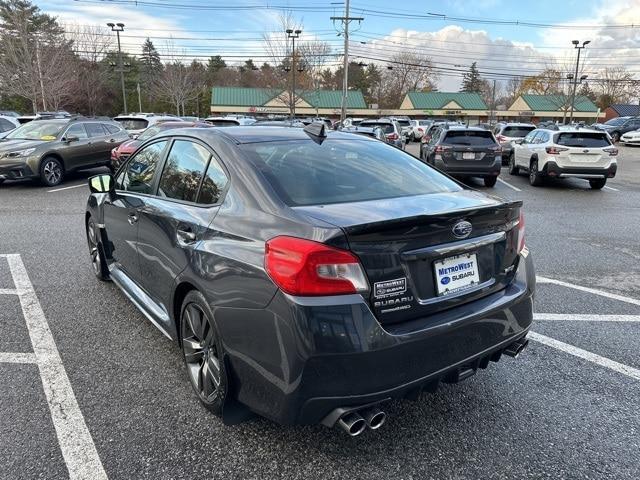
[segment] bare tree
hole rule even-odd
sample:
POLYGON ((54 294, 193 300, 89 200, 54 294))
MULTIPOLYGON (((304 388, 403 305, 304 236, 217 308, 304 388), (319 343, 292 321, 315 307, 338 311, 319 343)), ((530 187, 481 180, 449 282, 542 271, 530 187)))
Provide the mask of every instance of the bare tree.
POLYGON ((433 89, 438 77, 434 69, 430 58, 410 52, 403 52, 392 57, 387 68, 382 74, 379 83, 372 88, 372 98, 377 101, 380 108, 397 108, 404 97, 410 91, 429 91, 433 89))
POLYGON ((598 78, 594 83, 600 96, 606 98, 610 104, 621 103, 627 103, 636 93, 637 81, 634 80, 632 74, 623 67, 608 67, 598 73, 598 78))
POLYGON ((152 90, 155 95, 160 98, 169 101, 176 109, 177 115, 184 115, 185 104, 192 100, 196 99, 202 88, 200 77, 195 70, 184 64, 178 59, 185 54, 178 54, 172 43, 168 41, 167 48, 169 54, 168 61, 164 66, 163 70, 154 81, 152 85, 152 90))
MULTIPOLYGON (((321 41, 309 41, 301 44, 299 50, 300 61, 303 65, 312 84, 313 89, 318 93, 322 80, 322 73, 331 55, 331 47, 327 42, 321 41)), ((316 115, 318 115, 318 109, 316 105, 316 115)))

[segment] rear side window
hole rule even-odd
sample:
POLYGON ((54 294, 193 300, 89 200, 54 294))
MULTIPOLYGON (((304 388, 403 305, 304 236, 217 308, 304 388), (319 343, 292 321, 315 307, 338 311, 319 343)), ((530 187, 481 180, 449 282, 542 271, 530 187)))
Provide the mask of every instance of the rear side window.
POLYGON ((394 128, 393 124, 384 122, 385 123, 367 122, 362 122, 358 125, 365 127, 380 127, 386 135, 394 132, 394 128))
POLYGON ((265 177, 284 202, 291 206, 315 205, 354 202, 462 190, 459 185, 413 157, 382 142, 359 140, 354 138, 349 140, 326 140, 320 145, 308 140, 246 144, 241 147, 255 166, 265 177))
POLYGON ((96 137, 103 136, 107 135, 107 134, 102 124, 96 123, 86 123, 85 127, 90 138, 91 137, 96 137))
POLYGON ((491 132, 487 131, 448 131, 445 136, 442 143, 449 144, 473 146, 488 146, 495 145, 495 141, 491 132))
POLYGON ((146 129, 149 123, 147 120, 143 119, 126 118, 120 119, 117 118, 114 120, 121 124, 124 129, 129 130, 141 130, 146 129))
POLYGON ((153 181, 154 175, 167 143, 167 141, 160 141, 147 146, 138 151, 129 161, 125 168, 118 176, 116 180, 116 188, 122 190, 138 193, 147 194, 153 194, 153 181))
POLYGON ((203 181, 197 203, 210 205, 217 204, 228 182, 227 177, 223 170, 214 158, 212 156, 203 181))
POLYGON ((508 126, 510 127, 505 127, 502 133, 504 136, 522 138, 526 136, 529 132, 533 131, 537 127, 533 126, 528 127, 526 126, 508 126))
POLYGON ((568 132, 566 133, 561 133, 556 135, 555 143, 559 145, 571 147, 596 148, 611 146, 611 144, 605 134, 596 132, 568 132))
POLYGON ((184 140, 176 140, 173 145, 169 154, 159 183, 158 196, 189 202, 195 202, 197 197, 201 182, 211 156, 210 152, 199 144, 184 140))
POLYGON ((118 126, 110 124, 103 124, 104 128, 111 134, 115 134, 120 132, 121 130, 118 126))

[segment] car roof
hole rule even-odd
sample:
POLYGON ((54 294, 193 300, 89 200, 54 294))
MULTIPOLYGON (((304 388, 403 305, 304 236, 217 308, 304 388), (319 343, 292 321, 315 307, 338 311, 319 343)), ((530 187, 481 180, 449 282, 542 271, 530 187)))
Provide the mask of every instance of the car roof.
POLYGON ((499 125, 500 127, 519 126, 524 126, 531 127, 531 126, 535 127, 536 126, 532 123, 522 122, 505 122, 507 123, 502 123, 499 125))
POLYGON ((474 127, 469 127, 462 125, 452 125, 448 127, 445 131, 468 131, 483 132, 487 132, 489 131, 483 128, 472 126, 474 127))
POLYGON ((362 121, 361 123, 384 123, 391 124, 394 122, 390 119, 385 119, 387 118, 383 119, 367 119, 362 121))
MULTIPOLYGON (((305 132, 303 128, 251 125, 253 126, 238 126, 216 129, 218 128, 189 128, 173 130, 158 134, 155 138, 163 136, 175 136, 179 135, 194 136, 205 139, 208 138, 223 137, 237 144, 244 144, 283 141, 296 140, 303 140, 314 141, 310 135, 305 132)), ((350 134, 337 131, 326 130, 328 138, 333 139, 347 139, 352 140, 354 137, 350 134)), ((365 141, 375 141, 364 137, 360 137, 365 141)))

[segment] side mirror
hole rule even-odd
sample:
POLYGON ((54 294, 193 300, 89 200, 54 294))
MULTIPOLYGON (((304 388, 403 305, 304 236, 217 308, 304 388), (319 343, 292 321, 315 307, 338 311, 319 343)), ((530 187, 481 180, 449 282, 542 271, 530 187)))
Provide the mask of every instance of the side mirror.
POLYGON ((522 138, 514 140, 514 143, 521 145, 523 143, 524 139, 522 138))
POLYGON ((69 144, 70 143, 79 141, 79 137, 77 136, 68 136, 65 138, 65 142, 69 144))
POLYGON ((109 193, 115 191, 115 184, 113 176, 110 174, 101 174, 90 177, 88 181, 91 193, 109 193))

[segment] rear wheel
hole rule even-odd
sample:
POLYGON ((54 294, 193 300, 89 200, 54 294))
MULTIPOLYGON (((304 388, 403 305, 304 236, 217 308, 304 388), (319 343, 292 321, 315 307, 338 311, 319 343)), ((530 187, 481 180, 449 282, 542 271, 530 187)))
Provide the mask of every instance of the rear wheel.
POLYGON ((598 190, 603 188, 606 184, 607 179, 605 178, 601 178, 603 179, 590 179, 589 182, 591 189, 593 189, 598 190))
POLYGON ((227 391, 227 380, 223 360, 223 352, 221 340, 214 322, 212 313, 205 299, 201 293, 195 290, 188 293, 183 302, 181 310, 180 329, 182 351, 189 378, 193 388, 203 405, 214 414, 220 416, 227 391))
POLYGON ((64 175, 64 169, 60 161, 54 157, 46 157, 41 161, 39 174, 40 176, 40 181, 46 186, 56 186, 62 182, 64 175))
POLYGON ((91 263, 95 274, 97 278, 104 281, 109 280, 109 273, 106 262, 106 257, 104 253, 104 249, 100 237, 100 231, 91 217, 87 220, 86 232, 90 255, 91 263))
POLYGON ((508 162, 509 168, 509 174, 514 175, 518 175, 519 173, 519 168, 516 164, 515 161, 515 157, 514 153, 511 153, 509 157, 509 164, 508 162))
POLYGON ((490 188, 494 187, 497 181, 497 176, 487 176, 483 178, 485 187, 489 187, 490 188))
POLYGON ((535 159, 531 161, 529 171, 529 181, 532 186, 541 186, 543 182, 543 178, 541 174, 538 169, 538 161, 539 160, 535 159))

